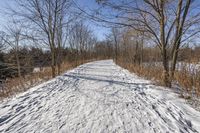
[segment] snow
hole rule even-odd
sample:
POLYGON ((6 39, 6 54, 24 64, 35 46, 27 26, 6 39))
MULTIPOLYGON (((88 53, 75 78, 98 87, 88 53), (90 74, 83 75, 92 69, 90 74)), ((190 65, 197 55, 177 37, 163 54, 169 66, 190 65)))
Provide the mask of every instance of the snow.
POLYGON ((150 81, 141 78, 116 65, 112 60, 103 60, 88 63, 80 66, 72 70, 67 72, 60 76, 20 94, 14 98, 5 100, 0 103, 0 132, 16 133, 19 132, 36 132, 40 133, 55 132, 77 132, 81 133, 88 132, 98 133, 103 132, 133 132, 137 133, 152 132, 200 132, 200 113, 195 110, 188 105, 174 93, 169 90, 169 89, 153 85, 150 81))
POLYGON ((33 69, 33 73, 37 73, 41 71, 42 70, 38 67, 36 67, 33 69))
MULTIPOLYGON (((190 72, 192 74, 198 74, 196 73, 200 72, 200 62, 198 63, 193 63, 181 62, 177 62, 176 66, 176 70, 180 71, 185 70, 188 72, 190 72)), ((143 63, 144 66, 149 67, 156 67, 157 66, 162 67, 162 62, 147 62, 143 63)))
POLYGON ((185 69, 192 74, 198 74, 196 73, 200 71, 200 63, 189 63, 183 62, 179 62, 176 64, 177 70, 182 71, 180 70, 185 70, 185 69))

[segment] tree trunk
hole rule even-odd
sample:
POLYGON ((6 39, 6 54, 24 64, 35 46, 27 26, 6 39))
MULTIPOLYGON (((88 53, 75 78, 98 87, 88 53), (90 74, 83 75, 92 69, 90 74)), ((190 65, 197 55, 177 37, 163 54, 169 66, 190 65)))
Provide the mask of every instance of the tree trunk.
POLYGON ((170 78, 173 80, 176 67, 176 64, 178 56, 178 50, 175 50, 173 54, 171 66, 170 74, 170 78))
POLYGON ((163 82, 166 87, 171 87, 171 83, 169 71, 169 62, 167 56, 167 51, 165 50, 163 50, 162 59, 163 57, 163 69, 164 67, 163 76, 163 82))
POLYGON ((55 50, 53 48, 51 51, 52 60, 51 58, 52 64, 51 63, 52 72, 52 77, 53 79, 56 75, 56 57, 55 50))
POLYGON ((75 53, 75 57, 76 67, 78 64, 78 57, 79 55, 78 48, 75 53))
POLYGON ((115 45, 114 43, 115 47, 115 60, 117 63, 118 59, 118 43, 116 37, 114 37, 114 41, 115 45))
POLYGON ((165 35, 165 13, 164 11, 165 1, 161 1, 160 4, 160 37, 162 49, 162 58, 164 71, 163 72, 163 81, 165 86, 167 87, 171 87, 171 83, 169 71, 169 61, 167 53, 167 47, 165 35))
POLYGON ((57 66, 58 71, 57 69, 58 72, 58 75, 60 75, 61 71, 61 62, 62 54, 61 56, 62 52, 60 46, 58 46, 57 57, 57 62, 56 60, 57 66))
POLYGON ((61 63, 58 63, 57 67, 58 69, 58 75, 62 74, 61 73, 61 63))
MULTIPOLYGON (((140 64, 143 63, 143 55, 144 43, 143 45, 144 41, 143 40, 145 39, 142 38, 141 46, 140 59, 140 64)), ((143 34, 143 36, 144 36, 144 35, 143 34)))
POLYGON ((178 56, 178 52, 181 42, 183 30, 184 25, 189 9, 191 4, 191 0, 187 0, 186 4, 185 5, 185 9, 183 11, 183 15, 181 20, 181 16, 182 8, 183 0, 179 0, 178 8, 177 12, 176 25, 176 29, 175 40, 173 45, 172 54, 171 52, 172 56, 172 62, 170 72, 171 70, 170 75, 171 79, 175 78, 174 77, 174 73, 176 68, 176 64, 178 56))
POLYGON ((21 68, 19 59, 18 50, 16 52, 16 57, 17 65, 18 73, 18 77, 22 78, 21 77, 21 68))

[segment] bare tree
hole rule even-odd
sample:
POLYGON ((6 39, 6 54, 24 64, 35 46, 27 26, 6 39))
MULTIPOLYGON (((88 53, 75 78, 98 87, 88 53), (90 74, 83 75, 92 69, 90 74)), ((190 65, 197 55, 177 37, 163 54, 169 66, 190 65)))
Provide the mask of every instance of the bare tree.
POLYGON ((144 39, 145 39, 143 34, 142 32, 131 29, 126 29, 123 31, 122 42, 121 46, 124 47, 124 52, 132 53, 126 58, 133 56, 132 60, 130 60, 134 62, 133 63, 141 65, 140 64, 142 61, 143 63, 143 55, 144 39))
POLYGON ((4 39, 6 35, 5 32, 0 32, 0 53, 4 51, 6 48, 6 43, 4 39))
POLYGON ((56 66, 58 66, 58 70, 60 74, 60 66, 61 62, 60 57, 60 51, 64 44, 63 35, 64 37, 64 29, 69 23, 73 21, 74 17, 71 11, 72 5, 73 4, 72 0, 30 0, 26 1, 22 0, 16 0, 16 2, 19 6, 19 10, 12 10, 12 13, 18 18, 22 20, 24 19, 24 20, 28 22, 27 24, 29 29, 37 33, 37 36, 34 37, 38 39, 39 40, 43 40, 42 42, 50 49, 51 53, 51 61, 52 77, 55 77, 56 73, 56 66))
POLYGON ((63 62, 62 59, 62 55, 63 51, 62 51, 66 46, 69 36, 70 33, 73 29, 72 25, 77 21, 78 21, 81 14, 81 12, 76 10, 73 6, 74 2, 71 0, 58 0, 58 18, 56 32, 56 39, 57 53, 56 51, 57 60, 58 74, 60 74, 61 70, 61 63, 63 62))
POLYGON ((119 29, 115 28, 112 28, 111 32, 112 30, 111 34, 111 38, 113 42, 115 51, 115 59, 117 62, 119 54, 119 49, 120 37, 120 33, 119 29))
POLYGON ((13 19, 13 23, 6 27, 7 31, 5 34, 6 35, 2 38, 5 43, 6 44, 14 50, 15 54, 16 62, 18 73, 18 77, 22 78, 20 77, 22 77, 21 70, 20 60, 19 56, 20 46, 20 41, 21 43, 23 39, 24 41, 24 36, 22 34, 22 29, 21 25, 20 25, 16 22, 13 19))
POLYGON ((81 22, 75 24, 73 30, 70 35, 69 38, 69 42, 71 49, 76 49, 77 51, 76 58, 80 57, 82 61, 84 60, 86 55, 84 54, 89 51, 96 41, 91 31, 88 27, 89 26, 84 25, 84 24, 81 20, 81 22))
POLYGON ((156 43, 160 50, 162 57, 163 66, 164 70, 163 75, 163 79, 166 86, 170 87, 174 74, 177 58, 181 44, 186 41, 191 37, 199 33, 199 29, 198 25, 200 21, 200 12, 198 8, 195 8, 197 1, 193 0, 138 0, 126 1, 120 0, 116 1, 106 0, 98 0, 104 7, 108 7, 112 8, 116 12, 105 15, 105 10, 104 15, 100 16, 94 17, 94 19, 101 22, 105 22, 111 24, 125 26, 129 27, 137 31, 140 31, 144 33, 144 35, 151 35, 151 39, 156 43), (172 63, 169 61, 172 60, 172 63))

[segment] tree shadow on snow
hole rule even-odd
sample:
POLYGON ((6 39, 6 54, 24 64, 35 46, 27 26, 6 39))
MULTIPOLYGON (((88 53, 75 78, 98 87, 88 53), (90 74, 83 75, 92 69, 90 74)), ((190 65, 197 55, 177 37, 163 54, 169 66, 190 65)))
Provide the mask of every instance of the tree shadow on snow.
POLYGON ((65 73, 67 74, 62 75, 70 78, 73 78, 77 80, 83 79, 84 80, 90 80, 100 82, 105 82, 109 84, 109 85, 113 85, 114 84, 128 87, 132 90, 135 89, 133 90, 137 90, 141 91, 148 88, 146 87, 151 84, 147 83, 131 83, 124 81, 118 81, 121 79, 117 80, 111 79, 111 77, 98 75, 93 75, 83 74, 73 73, 69 74, 65 73), (99 78, 96 76, 103 77, 105 78, 99 78))

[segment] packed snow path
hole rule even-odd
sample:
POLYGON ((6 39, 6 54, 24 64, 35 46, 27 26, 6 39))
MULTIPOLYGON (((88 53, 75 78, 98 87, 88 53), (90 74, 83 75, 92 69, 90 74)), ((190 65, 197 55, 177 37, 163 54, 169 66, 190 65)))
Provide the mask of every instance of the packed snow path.
POLYGON ((31 89, 29 91, 19 95, 15 98, 9 99, 0 103, 0 132, 6 132, 17 133, 22 132, 27 133, 31 132, 46 133, 58 132, 69 133, 77 132, 80 133, 95 133, 126 132, 135 133, 144 132, 149 133, 153 132, 157 133, 176 132, 200 132, 200 114, 196 111, 183 103, 175 94, 166 89, 162 89, 153 85, 148 81, 140 78, 134 75, 114 64, 112 60, 105 60, 88 63, 80 66, 52 80, 31 89))

